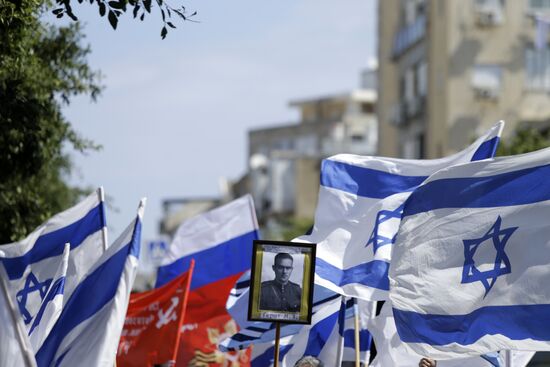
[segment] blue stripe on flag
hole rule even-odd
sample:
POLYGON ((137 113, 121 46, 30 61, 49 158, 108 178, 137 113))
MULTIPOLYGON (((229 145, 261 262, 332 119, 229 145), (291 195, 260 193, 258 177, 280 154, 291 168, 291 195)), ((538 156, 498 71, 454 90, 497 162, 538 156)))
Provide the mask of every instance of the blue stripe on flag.
POLYGON ((196 260, 190 289, 192 290, 213 282, 220 280, 247 270, 251 268, 252 248, 253 240, 258 239, 258 232, 254 230, 203 251, 197 252, 179 259, 170 264, 158 268, 157 279, 155 287, 159 287, 167 283, 188 269, 192 259, 196 260))
POLYGON ((57 295, 63 294, 64 291, 65 277, 63 277, 56 280, 56 281, 46 296, 42 301, 41 307, 36 315, 30 330, 29 329, 28 335, 31 335, 34 329, 39 325, 44 313, 47 306, 57 295))
POLYGON ((463 315, 440 315, 422 314, 410 311, 405 311, 393 308, 393 312, 399 335, 402 341, 409 343, 426 343, 432 345, 447 345, 453 343, 461 345, 470 345, 486 335, 500 334, 512 340, 519 340, 530 339, 544 341, 550 341, 550 304, 540 305, 488 306, 476 310, 469 314, 463 315))
MULTIPOLYGON (((361 329, 359 333, 360 343, 360 351, 366 351, 370 349, 371 336, 369 332, 365 329, 361 329)), ((344 347, 355 348, 355 331, 352 329, 348 329, 344 331, 344 347)))
POLYGON ((500 138, 498 136, 493 138, 482 143, 478 148, 472 157, 471 161, 476 161, 494 157, 499 143, 500 138))
POLYGON ((344 270, 334 266, 325 261, 320 258, 316 258, 316 273, 324 279, 329 281, 339 286, 344 286, 348 284, 356 283, 383 290, 389 290, 389 282, 388 277, 389 263, 379 260, 375 260, 368 263, 364 263, 344 270))
POLYGON ((72 294, 69 300, 63 309, 61 315, 42 346, 36 354, 37 363, 39 367, 51 365, 56 353, 64 338, 79 324, 91 317, 113 299, 117 291, 126 260, 130 254, 139 251, 139 237, 134 236, 131 242, 122 248, 84 279, 77 287, 72 294))
POLYGON ((403 217, 442 208, 479 208, 509 206, 530 204, 541 201, 550 200, 550 185, 541 185, 536 183, 545 182, 550 175, 550 165, 545 165, 484 177, 451 178, 435 180, 420 187, 412 193, 406 202, 404 210, 403 217))
POLYGON ((331 160, 323 160, 321 171, 321 185, 364 197, 375 198, 381 199, 397 193, 411 191, 423 182, 428 176, 404 176, 385 172, 331 160))
POLYGON ((104 225, 103 203, 100 204, 88 212, 84 217, 73 223, 67 226, 46 234, 39 236, 31 250, 25 254, 19 257, 1 259, 7 271, 10 280, 21 278, 25 270, 28 265, 50 257, 58 256, 62 254, 66 243, 70 243, 71 250, 77 247, 90 235, 102 229, 104 225))
MULTIPOLYGON (((274 345, 266 350, 260 355, 254 358, 251 362, 251 367, 264 367, 269 366, 273 364, 274 356, 274 345)), ((291 344, 289 345, 281 345, 279 349, 279 360, 281 361, 290 350, 294 346, 291 344)))
POLYGON ((340 312, 341 311, 337 311, 313 325, 309 331, 308 340, 304 352, 303 356, 318 356, 328 340, 335 326, 338 326, 337 322, 340 312))

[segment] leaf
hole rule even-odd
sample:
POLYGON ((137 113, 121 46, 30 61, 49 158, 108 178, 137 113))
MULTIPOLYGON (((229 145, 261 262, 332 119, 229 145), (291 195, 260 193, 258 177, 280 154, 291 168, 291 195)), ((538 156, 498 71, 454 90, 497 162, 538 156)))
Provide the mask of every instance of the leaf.
POLYGON ((168 31, 166 27, 164 26, 161 31, 161 35, 162 39, 165 39, 166 36, 168 31))
POLYGON ((165 21, 165 13, 163 9, 161 9, 161 12, 162 20, 165 21))
POLYGON ((167 22, 167 25, 170 26, 170 27, 175 29, 176 28, 171 22, 167 22))
POLYGON ((145 8, 148 13, 151 13, 151 0, 143 0, 143 4, 145 8))
POLYGON ((99 2, 101 3, 98 3, 99 8, 99 12, 100 16, 104 16, 106 12, 106 7, 104 3, 103 2, 99 2))
POLYGON ((109 1, 108 3, 111 8, 116 9, 123 9, 123 4, 122 2, 114 1, 109 1))
POLYGON ((145 13, 142 13, 141 17, 140 15, 140 20, 143 21, 145 16, 145 13))
POLYGON ((57 14, 63 13, 63 8, 58 8, 56 9, 55 9, 51 12, 55 15, 59 15, 57 14))
POLYGON ((133 13, 133 17, 136 18, 139 10, 140 8, 139 4, 138 6, 137 4, 134 8, 133 13))
POLYGON ((109 23, 111 24, 112 28, 116 30, 118 19, 113 11, 109 11, 108 16, 109 23))
POLYGON ((55 16, 58 18, 62 18, 63 17, 63 13, 60 13, 55 16))

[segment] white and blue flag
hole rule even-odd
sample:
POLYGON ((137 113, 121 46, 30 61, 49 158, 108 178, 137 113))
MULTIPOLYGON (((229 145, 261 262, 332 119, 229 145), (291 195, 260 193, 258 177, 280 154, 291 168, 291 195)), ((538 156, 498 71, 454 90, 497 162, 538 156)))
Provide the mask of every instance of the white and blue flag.
MULTIPOLYGON (((284 337, 280 339, 280 349, 279 351, 280 367, 293 367, 296 362, 303 356, 315 356, 322 360, 326 366, 339 366, 342 360, 343 344, 342 334, 346 311, 346 303, 341 301, 343 297, 339 296, 328 302, 313 315, 311 325, 306 325, 302 326, 299 333, 294 335, 284 337)), ((273 365, 274 353, 274 342, 266 344, 254 345, 252 353, 251 367, 267 367, 273 365)))
POLYGON ((139 207, 137 216, 121 235, 90 268, 88 272, 78 284, 66 302, 56 323, 40 348, 36 353, 36 359, 39 367, 92 366, 99 366, 110 367, 114 365, 118 343, 124 322, 131 289, 137 269, 140 246, 141 226, 145 203, 142 199, 139 207))
MULTIPOLYGON (((386 301, 381 309, 380 314, 370 320, 367 326, 373 337, 377 353, 375 358, 369 366, 372 367, 404 367, 417 366, 423 356, 415 352, 400 340, 395 324, 390 303, 386 301)), ((496 352, 480 356, 472 356, 465 358, 458 358, 450 360, 440 360, 437 364, 438 367, 502 367, 506 366, 504 356, 496 352)), ((513 367, 525 367, 534 354, 534 352, 513 351, 513 367)))
MULTIPOLYGON (((250 270, 242 275, 234 286, 227 301, 226 306, 227 310, 239 327, 239 332, 223 340, 219 345, 219 349, 224 352, 229 351, 233 351, 245 349, 251 345, 256 344, 273 342, 275 338, 275 334, 276 324, 272 322, 248 321, 249 290, 250 280, 250 270)), ((313 315, 326 305, 342 298, 340 295, 319 286, 315 286, 312 308, 313 315)), ((280 327, 280 336, 283 337, 299 333, 302 328, 301 324, 286 324, 282 323, 280 327)))
POLYGON ((36 316, 30 325, 28 333, 30 342, 34 351, 38 350, 54 325, 62 311, 64 296, 64 287, 69 259, 70 248, 70 244, 65 244, 62 258, 55 275, 49 287, 46 292, 46 296, 42 301, 40 308, 36 316))
POLYGON ((13 300, 9 292, 7 281, 7 275, 4 269, 0 266, 0 325, 2 325, 0 332, 0 366, 7 367, 36 367, 36 361, 34 357, 34 353, 27 336, 27 332, 24 324, 13 300))
POLYGON ((548 221, 550 210, 550 149, 545 149, 534 153, 470 163, 449 168, 436 173, 412 193, 405 205, 402 222, 394 249, 390 275, 390 293, 396 325, 400 338, 418 353, 442 359, 509 349, 520 350, 550 350, 550 226, 548 221))
POLYGON ((315 216, 315 223, 311 234, 297 238, 296 241, 317 243, 316 275, 315 282, 340 294, 370 300, 382 300, 387 298, 388 285, 388 272, 392 248, 398 228, 404 203, 414 188, 426 180, 428 176, 443 168, 462 163, 489 158, 494 155, 504 123, 499 122, 466 149, 449 157, 431 160, 410 160, 342 154, 323 160, 321 170, 321 184, 315 216))
MULTIPOLYGON (((102 190, 101 188, 73 207, 54 216, 39 227, 23 240, 0 246, 0 261, 3 265, 7 273, 10 290, 27 327, 28 331, 38 326, 35 322, 37 316, 47 299, 51 287, 55 285, 59 278, 56 274, 64 258, 64 252, 65 244, 70 243, 70 249, 65 280, 63 284, 65 299, 71 294, 84 275, 104 252, 104 235, 106 227, 102 190)), ((46 318, 41 317, 42 322, 52 322, 46 318)))

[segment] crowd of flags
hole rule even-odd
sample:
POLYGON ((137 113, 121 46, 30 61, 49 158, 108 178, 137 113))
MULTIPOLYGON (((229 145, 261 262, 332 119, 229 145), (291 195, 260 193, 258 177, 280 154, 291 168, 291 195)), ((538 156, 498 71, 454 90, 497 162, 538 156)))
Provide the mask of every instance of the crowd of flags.
MULTIPOLYGON (((438 366, 504 366, 507 358, 516 367, 526 365, 536 350, 550 350, 550 224, 550 149, 512 157, 494 158, 504 123, 499 122, 464 150, 448 157, 434 160, 408 160, 341 154, 322 161, 319 196, 312 231, 292 241, 317 243, 312 325, 281 325, 280 366, 290 367, 304 355, 318 356, 329 367, 357 359, 371 366, 415 366, 423 356, 440 360, 438 366), (371 358, 372 344, 376 345, 376 358, 371 358)), ((181 223, 158 269, 155 290, 130 294, 138 266, 145 201, 140 201, 135 218, 111 245, 108 241, 103 190, 99 189, 75 206, 49 219, 23 240, 0 246, 0 366, 152 366, 170 362, 177 366, 242 366, 267 367, 274 363, 275 323, 247 320, 253 240, 261 238, 251 195, 245 196, 181 223)))

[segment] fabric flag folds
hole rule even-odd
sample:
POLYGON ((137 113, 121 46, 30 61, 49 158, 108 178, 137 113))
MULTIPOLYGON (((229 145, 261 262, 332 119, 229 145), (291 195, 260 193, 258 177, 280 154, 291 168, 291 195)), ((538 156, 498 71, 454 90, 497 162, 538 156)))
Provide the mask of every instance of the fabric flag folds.
POLYGON ((101 366, 110 367, 114 365, 118 342, 122 330, 130 293, 136 272, 140 246, 141 226, 145 203, 143 199, 139 207, 137 217, 120 236, 90 268, 88 272, 77 285, 65 304, 60 316, 46 339, 36 354, 37 363, 39 367, 90 366, 101 366))
POLYGON ((390 275, 391 288, 390 293, 396 325, 400 338, 418 353, 439 358, 450 358, 465 354, 480 354, 500 350, 550 350, 550 266, 550 227, 547 222, 550 209, 550 150, 546 149, 532 153, 466 164, 449 168, 436 173, 412 193, 404 207, 403 218, 394 250, 390 275))
POLYGON ((387 298, 388 284, 388 270, 391 257, 391 251, 399 225, 403 204, 412 190, 422 183, 428 176, 441 169, 456 164, 488 158, 494 155, 504 123, 499 122, 467 148, 459 153, 445 158, 432 160, 409 160, 351 155, 346 154, 333 156, 323 161, 321 169, 321 183, 315 217, 315 223, 311 234, 297 238, 295 241, 317 243, 316 283, 343 295, 370 300, 382 300, 387 298))
MULTIPOLYGON (((368 328, 373 337, 377 352, 376 357, 369 366, 372 367, 384 367, 388 366, 397 367, 403 367, 416 366, 423 356, 416 353, 400 340, 395 324, 390 303, 386 302, 382 307, 380 314, 372 319, 368 324, 368 328)), ((439 360, 437 366, 440 367, 504 367, 503 358, 496 353, 484 356, 476 356, 465 358, 459 358, 451 360, 439 360)), ((530 352, 514 351, 514 367, 525 367, 535 352, 530 352)))
POLYGON ((165 284, 187 270, 192 259, 196 260, 183 329, 183 334, 177 361, 177 366, 186 366, 193 358, 197 363, 222 361, 226 358, 235 358, 235 356, 222 356, 217 347, 219 340, 237 332, 235 323, 227 313, 225 306, 230 290, 239 277, 251 267, 252 249, 253 240, 258 239, 258 227, 251 195, 247 195, 183 222, 178 229, 157 274, 156 287, 165 284))
POLYGON ((4 269, 0 266, 0 323, 2 327, 0 334, 0 366, 9 367, 37 367, 32 348, 26 334, 26 329, 19 313, 8 290, 7 279, 7 275, 4 269))
POLYGON ((130 300, 124 326, 119 344, 117 356, 117 367, 138 367, 159 365, 165 363, 175 363, 180 337, 180 330, 183 322, 187 301, 188 293, 194 265, 193 261, 188 271, 161 287, 147 292, 131 294, 130 300))
MULTIPOLYGON (((82 278, 104 252, 104 235, 106 227, 102 189, 97 190, 78 204, 71 208, 54 216, 21 241, 0 246, 0 259, 7 273, 10 290, 13 298, 17 300, 17 305, 28 331, 39 326, 36 319, 51 287, 56 284, 57 279, 56 274, 63 260, 65 243, 70 243, 70 251, 64 283, 64 303, 68 299, 82 278)), ((40 322, 56 322, 46 317, 42 317, 40 322)))

